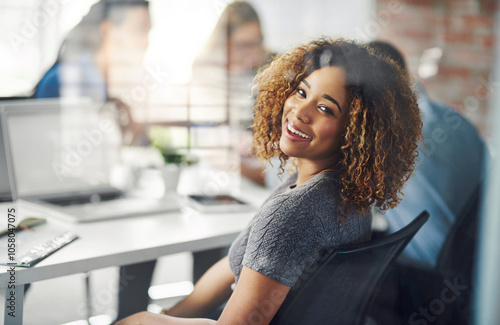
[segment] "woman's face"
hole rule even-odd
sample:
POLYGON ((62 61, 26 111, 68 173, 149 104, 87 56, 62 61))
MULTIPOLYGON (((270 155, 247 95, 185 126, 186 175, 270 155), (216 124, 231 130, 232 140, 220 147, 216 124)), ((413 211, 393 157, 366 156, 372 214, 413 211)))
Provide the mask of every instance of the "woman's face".
POLYGON ((255 21, 256 22, 247 22, 236 29, 231 35, 228 42, 229 50, 229 67, 232 73, 244 73, 248 72, 253 68, 260 66, 262 63, 264 52, 262 41, 262 34, 259 22, 255 21))
POLYGON ((125 10, 123 21, 115 24, 105 19, 108 24, 103 40, 103 46, 108 46, 113 56, 110 58, 114 61, 133 62, 137 62, 142 63, 144 55, 149 43, 148 34, 151 28, 151 23, 148 8, 144 6, 137 5, 126 8, 116 8, 111 10, 125 10))
POLYGON ((283 110, 282 125, 282 133, 280 141, 280 148, 287 156, 306 159, 316 164, 322 168, 329 168, 336 164, 341 156, 340 148, 342 136, 346 127, 348 116, 347 94, 345 84, 345 74, 342 68, 330 66, 315 71, 303 80, 285 102, 283 110))

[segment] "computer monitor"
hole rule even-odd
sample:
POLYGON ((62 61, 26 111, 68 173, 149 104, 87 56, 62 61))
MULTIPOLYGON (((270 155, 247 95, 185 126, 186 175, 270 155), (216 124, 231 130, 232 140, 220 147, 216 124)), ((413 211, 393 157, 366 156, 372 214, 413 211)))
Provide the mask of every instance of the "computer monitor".
POLYGON ((2 103, 4 136, 4 144, 7 149, 7 162, 11 160, 11 172, 14 176, 11 188, 19 198, 35 195, 76 192, 110 186, 109 182, 110 170, 119 162, 120 136, 119 131, 110 119, 102 118, 102 103, 97 103, 84 99, 29 99, 2 103))

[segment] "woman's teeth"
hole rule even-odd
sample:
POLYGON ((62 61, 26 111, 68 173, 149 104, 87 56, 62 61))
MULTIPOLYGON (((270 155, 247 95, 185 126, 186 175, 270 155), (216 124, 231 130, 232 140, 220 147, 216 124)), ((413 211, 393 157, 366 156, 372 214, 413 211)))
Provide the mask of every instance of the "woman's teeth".
POLYGON ((306 139, 310 139, 310 136, 307 135, 303 133, 292 128, 290 124, 287 124, 287 127, 289 131, 302 137, 306 139))

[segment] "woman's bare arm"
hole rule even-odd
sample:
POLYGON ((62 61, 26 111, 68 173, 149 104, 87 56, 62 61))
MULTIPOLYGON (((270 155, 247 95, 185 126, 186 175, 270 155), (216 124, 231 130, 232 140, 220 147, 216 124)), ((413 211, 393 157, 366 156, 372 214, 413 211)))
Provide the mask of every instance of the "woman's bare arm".
POLYGON ((272 319, 282 304, 290 289, 290 287, 280 283, 258 272, 246 267, 243 267, 238 283, 225 308, 221 316, 216 324, 230 325, 241 324, 269 324, 272 319))
POLYGON ((178 318, 165 315, 154 314, 149 312, 140 312, 128 317, 117 323, 114 325, 185 325, 215 325, 217 321, 206 319, 178 318))
POLYGON ((231 271, 229 265, 228 257, 225 257, 212 266, 199 280, 196 284, 192 293, 168 311, 168 315, 180 317, 201 317, 205 316, 219 306, 230 297, 232 292, 231 285, 234 281, 234 276, 231 271))
MULTIPOLYGON (((207 325, 211 324, 234 325, 248 325, 252 324, 263 325, 269 324, 283 302, 291 287, 282 284, 247 267, 243 267, 239 281, 226 306, 221 316, 217 322, 212 320, 197 318, 180 318, 143 312, 133 315, 116 324, 119 325, 152 325, 161 324, 165 325, 174 324, 207 325)), ((202 282, 203 277, 200 279, 196 293, 202 295, 199 297, 195 296, 195 290, 190 296, 174 307, 173 311, 181 314, 186 317, 184 313, 196 311, 198 312, 204 309, 202 305, 211 304, 206 300, 212 298, 217 299, 221 297, 223 290, 217 293, 209 291, 219 287, 208 284, 210 280, 219 278, 215 273, 220 267, 222 272, 225 268, 225 258, 214 265, 206 274, 205 280, 202 282)))

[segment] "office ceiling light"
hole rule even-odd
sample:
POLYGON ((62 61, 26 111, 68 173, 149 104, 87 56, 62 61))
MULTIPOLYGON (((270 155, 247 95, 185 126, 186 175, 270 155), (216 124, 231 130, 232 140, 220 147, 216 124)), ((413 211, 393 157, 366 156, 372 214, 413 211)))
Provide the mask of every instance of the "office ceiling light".
POLYGON ((151 299, 156 300, 177 297, 189 295, 193 290, 194 286, 191 281, 182 281, 180 282, 172 283, 160 285, 152 286, 149 288, 148 293, 151 299))

